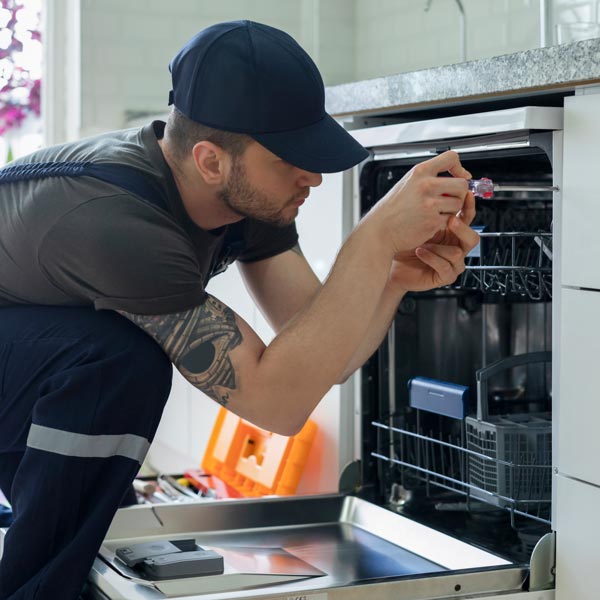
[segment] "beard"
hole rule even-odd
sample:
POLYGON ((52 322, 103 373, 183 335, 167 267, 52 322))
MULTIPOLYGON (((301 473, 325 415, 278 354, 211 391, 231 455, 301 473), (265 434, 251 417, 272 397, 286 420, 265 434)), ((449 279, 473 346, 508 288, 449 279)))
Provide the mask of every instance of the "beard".
POLYGON ((292 196, 284 205, 249 184, 246 171, 240 160, 236 158, 233 161, 230 176, 223 189, 218 192, 219 198, 231 211, 240 216, 251 218, 280 227, 284 227, 292 223, 296 217, 297 211, 291 211, 291 204, 296 200, 292 196))

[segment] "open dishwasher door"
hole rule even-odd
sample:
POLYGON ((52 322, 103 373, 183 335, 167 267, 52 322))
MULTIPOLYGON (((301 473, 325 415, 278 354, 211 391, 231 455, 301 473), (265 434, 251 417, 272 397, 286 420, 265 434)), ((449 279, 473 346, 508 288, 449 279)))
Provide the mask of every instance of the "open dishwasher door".
MULTIPOLYGON (((388 598, 433 599, 520 594, 526 584, 528 569, 358 498, 340 495, 296 498, 271 498, 228 501, 209 500, 204 502, 133 507, 118 511, 94 565, 90 577, 93 597, 115 600, 142 600, 164 598, 194 598, 205 600, 287 598, 314 600, 345 598, 388 598), (116 556, 117 549, 152 542, 176 541, 185 538, 195 540, 201 548, 213 550, 224 557, 224 569, 221 574, 155 579, 127 566, 116 556)), ((553 591, 534 597, 551 599, 553 591)))

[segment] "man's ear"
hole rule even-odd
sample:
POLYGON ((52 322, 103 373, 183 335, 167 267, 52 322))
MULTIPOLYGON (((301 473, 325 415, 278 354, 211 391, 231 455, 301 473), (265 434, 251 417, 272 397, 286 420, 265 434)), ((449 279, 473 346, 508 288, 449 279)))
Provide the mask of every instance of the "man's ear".
POLYGON ((228 168, 229 156, 220 146, 205 140, 194 145, 192 151, 194 163, 197 170, 208 185, 223 185, 228 168))

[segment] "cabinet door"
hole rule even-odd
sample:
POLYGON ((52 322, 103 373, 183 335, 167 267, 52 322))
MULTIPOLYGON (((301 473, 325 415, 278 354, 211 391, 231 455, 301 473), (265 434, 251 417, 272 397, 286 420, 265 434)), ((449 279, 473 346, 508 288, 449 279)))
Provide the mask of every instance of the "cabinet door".
POLYGON ((598 357, 600 356, 600 337, 598 333, 598 324, 600 317, 600 292, 568 289, 563 288, 561 294, 560 380, 560 405, 558 417, 559 453, 557 464, 559 472, 600 486, 600 435, 598 429, 600 418, 600 369, 598 357))
POLYGON ((600 93, 566 98, 564 113, 564 161, 562 191, 563 214, 562 231, 563 246, 562 263, 562 285, 600 289, 600 270, 597 266, 600 255, 600 237, 598 233, 598 224, 600 220, 600 190, 596 180, 600 161, 600 93))
POLYGON ((600 488, 558 475, 557 480, 557 515, 556 596, 556 600, 597 600, 599 596, 598 575, 599 560, 598 541, 600 534, 600 520, 597 515, 600 504, 600 488))

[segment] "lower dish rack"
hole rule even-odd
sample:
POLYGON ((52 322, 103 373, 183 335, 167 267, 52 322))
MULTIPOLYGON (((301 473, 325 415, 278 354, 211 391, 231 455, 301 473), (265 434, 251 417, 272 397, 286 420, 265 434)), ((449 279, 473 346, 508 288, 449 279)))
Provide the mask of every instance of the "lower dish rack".
POLYGON ((465 496, 465 510, 471 511, 473 499, 509 511, 512 526, 516 528, 516 516, 522 517, 546 525, 550 524, 552 445, 552 422, 550 413, 526 413, 506 415, 489 415, 487 408, 487 379, 502 370, 531 363, 551 361, 551 352, 536 352, 500 360, 477 372, 478 398, 477 416, 466 416, 468 387, 417 377, 409 382, 411 407, 416 409, 416 426, 401 426, 392 418, 386 423, 372 421, 372 425, 381 433, 377 450, 372 456, 390 467, 398 466, 400 478, 392 485, 391 496, 397 496, 407 487, 423 483, 428 496, 434 487, 465 496), (451 420, 450 426, 444 428, 445 434, 423 427, 422 410, 451 420))

